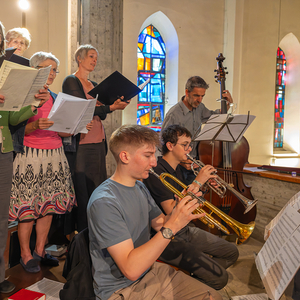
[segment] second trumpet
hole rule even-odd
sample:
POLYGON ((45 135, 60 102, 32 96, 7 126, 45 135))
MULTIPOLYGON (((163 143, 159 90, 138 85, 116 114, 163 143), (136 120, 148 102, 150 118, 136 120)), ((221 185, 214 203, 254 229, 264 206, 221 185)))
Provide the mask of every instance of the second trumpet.
MULTIPOLYGON (((244 215, 248 212, 256 205, 257 201, 255 198, 255 200, 251 200, 247 198, 240 193, 236 190, 229 184, 220 177, 218 175, 217 178, 212 179, 217 183, 217 186, 212 185, 209 181, 206 184, 210 189, 217 193, 220 197, 224 197, 227 190, 233 193, 239 200, 243 205, 245 208, 244 215)), ((205 164, 199 160, 197 160, 193 158, 188 154, 187 153, 187 157, 193 162, 191 166, 191 167, 193 171, 196 176, 198 175, 198 171, 194 169, 193 164, 197 165, 201 168, 205 166, 205 164)))

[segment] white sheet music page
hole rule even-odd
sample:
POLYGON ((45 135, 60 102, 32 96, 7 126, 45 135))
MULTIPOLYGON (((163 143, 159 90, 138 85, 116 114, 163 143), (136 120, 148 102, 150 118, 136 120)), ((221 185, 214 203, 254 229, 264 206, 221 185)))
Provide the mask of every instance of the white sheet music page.
POLYGON ((269 237, 257 256, 255 261, 259 273, 267 292, 269 298, 275 300, 279 299, 294 276, 300 265, 300 215, 296 209, 291 205, 287 205, 281 214, 269 237))
POLYGON ((31 105, 38 106, 40 102, 40 100, 35 98, 35 94, 38 94, 40 89, 43 89, 45 84, 46 84, 51 68, 51 66, 49 66, 38 70, 38 72, 34 80, 26 97, 24 102, 23 106, 31 105))
POLYGON ((230 298, 233 300, 268 300, 268 295, 266 294, 260 293, 262 294, 255 294, 239 296, 234 296, 230 298))
POLYGON ((69 94, 59 93, 49 114, 48 117, 51 121, 54 121, 54 125, 47 129, 49 130, 66 133, 73 134, 76 130, 76 132, 80 132, 84 129, 81 128, 84 127, 92 120, 95 106, 96 102, 96 99, 90 100, 85 99, 68 95, 69 94), (80 127, 79 131, 76 129, 80 127))
POLYGON ((98 100, 94 99, 90 99, 86 101, 88 101, 88 105, 77 126, 74 132, 74 136, 75 135, 78 133, 88 133, 88 131, 86 128, 87 124, 90 123, 93 118, 95 109, 96 101, 98 100))
POLYGON ((255 116, 251 115, 237 115, 217 114, 213 114, 209 119, 204 125, 201 131, 195 139, 195 141, 210 140, 214 139, 217 141, 232 142, 236 141, 237 142, 241 139, 247 128, 248 128, 255 118, 255 116))
POLYGON ((267 240, 267 239, 270 234, 270 233, 274 227, 277 223, 282 214, 287 206, 290 205, 296 209, 298 212, 300 209, 300 192, 299 192, 293 196, 285 205, 281 210, 276 216, 275 218, 271 220, 271 221, 265 228, 264 239, 267 240))
POLYGON ((43 278, 43 279, 28 287, 26 289, 38 292, 44 293, 46 296, 46 300, 58 300, 60 299, 59 294, 60 290, 63 289, 64 283, 63 283, 46 278, 43 278))
POLYGON ((0 69, 0 94, 5 95, 5 102, 0 105, 0 110, 5 111, 19 111, 24 105, 24 101, 38 72, 37 70, 32 68, 21 65, 5 60, 4 61, 0 69))

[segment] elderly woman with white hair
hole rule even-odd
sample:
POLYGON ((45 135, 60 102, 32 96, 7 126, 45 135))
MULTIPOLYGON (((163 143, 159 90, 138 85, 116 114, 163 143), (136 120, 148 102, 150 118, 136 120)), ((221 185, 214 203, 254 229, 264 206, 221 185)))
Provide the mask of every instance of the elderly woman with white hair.
POLYGON ((25 50, 29 48, 31 40, 31 37, 29 31, 25 28, 14 28, 6 32, 6 44, 8 48, 16 48, 16 49, 13 54, 16 54, 22 57, 25 51, 25 50))
MULTIPOLYGON (((64 214, 71 211, 75 203, 75 195, 68 163, 63 150, 62 144, 62 140, 58 133, 50 130, 46 130, 54 124, 47 118, 57 95, 50 91, 50 98, 38 111, 37 115, 30 118, 25 128, 24 147, 25 153, 18 153, 14 161, 13 170, 13 180, 9 213, 9 221, 19 220, 18 233, 21 251, 21 257, 20 262, 26 271, 34 273, 40 271, 40 267, 39 262, 49 265, 58 266, 58 260, 45 252, 45 245, 52 220, 53 214, 64 214), (34 252, 32 254, 29 245, 32 228, 36 221, 36 243, 34 252)), ((37 52, 31 57, 30 62, 31 66, 38 69, 51 66, 51 70, 47 81, 47 85, 51 85, 56 77, 58 70, 59 61, 53 54, 44 52, 37 52)))

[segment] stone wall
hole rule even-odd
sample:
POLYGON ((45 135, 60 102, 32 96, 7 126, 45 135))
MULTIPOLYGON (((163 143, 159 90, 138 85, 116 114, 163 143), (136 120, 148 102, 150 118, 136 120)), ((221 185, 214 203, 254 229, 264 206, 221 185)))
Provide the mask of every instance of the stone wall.
MULTIPOLYGON (((99 53, 98 62, 94 72, 91 73, 90 79, 99 83, 116 70, 122 73, 122 60, 123 38, 123 0, 87 0, 82 2, 81 12, 82 16, 81 23, 81 27, 80 44, 91 44, 96 47, 99 53)), ((122 125, 122 111, 116 111, 107 115, 107 119, 103 122, 106 134, 108 140, 114 130, 115 130, 122 125)), ((115 161, 110 153, 107 154, 107 172, 108 176, 112 175, 116 167, 115 161)))
POLYGON ((283 207, 294 195, 300 191, 300 184, 283 181, 274 179, 264 178, 259 176, 246 174, 244 177, 244 181, 248 186, 252 187, 251 190, 253 197, 258 200, 257 207, 256 224, 255 229, 252 235, 255 238, 260 241, 263 241, 264 231, 265 226, 272 220, 283 207))

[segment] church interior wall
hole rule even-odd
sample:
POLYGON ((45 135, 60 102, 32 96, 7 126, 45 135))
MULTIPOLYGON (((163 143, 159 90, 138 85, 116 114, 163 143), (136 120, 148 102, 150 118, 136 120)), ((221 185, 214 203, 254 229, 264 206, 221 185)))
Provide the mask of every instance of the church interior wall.
MULTIPOLYGON (((52 91, 57 93, 61 91, 62 81, 68 74, 68 23, 68 0, 59 0, 30 0, 30 7, 26 13, 26 27, 30 32, 32 41, 29 48, 25 51, 24 56, 29 59, 35 52, 42 51, 51 52, 60 60, 59 73, 51 88, 52 91)), ((1 9, 0 12, 0 21, 4 24, 6 31, 16 27, 22 27, 22 13, 18 5, 18 0, 12 0, 8 1, 4 0, 0 0, 1 9)))
MULTIPOLYGON (((274 163, 273 154, 274 109, 275 88, 276 66, 276 51, 282 38, 291 31, 298 39, 300 35, 297 19, 297 12, 300 8, 300 3, 295 1, 259 1, 253 0, 244 2, 242 56, 241 65, 242 71, 241 88, 239 113, 246 113, 249 111, 256 116, 256 119, 247 131, 245 135, 250 142, 251 147, 250 154, 250 162, 254 163, 265 164, 274 163)), ((292 116, 285 112, 285 122, 288 122, 292 116)), ((287 76, 287 87, 293 78, 287 76)), ((286 98, 286 109, 289 105, 289 98, 286 98)), ((299 139, 299 134, 293 138, 299 139)), ((297 107, 293 107, 293 110, 297 109, 297 107)), ((297 163, 299 166, 299 159, 297 163)))
MULTIPOLYGON (((300 26, 297 13, 300 8, 300 2, 296 0, 268 0, 264 1, 254 0, 247 1, 241 0, 205 0, 201 1, 195 0, 185 1, 184 6, 181 0, 150 1, 142 0, 124 0, 123 15, 123 42, 122 73, 135 83, 137 78, 136 65, 136 56, 137 38, 145 21, 152 15, 161 11, 172 23, 176 31, 178 39, 178 71, 172 72, 172 76, 178 76, 177 84, 168 85, 166 96, 170 106, 175 104, 184 93, 184 86, 187 78, 193 75, 201 75, 210 85, 204 100, 205 105, 212 109, 219 108, 219 103, 215 101, 219 96, 219 85, 214 80, 216 65, 215 59, 220 52, 229 59, 224 61, 224 65, 229 69, 227 85, 231 89, 234 100, 238 105, 235 113, 245 114, 249 112, 257 117, 244 135, 250 143, 250 152, 249 163, 269 164, 274 162, 273 149, 274 108, 276 59, 276 50, 282 39, 291 32, 299 42, 300 32, 300 26), (167 92, 172 91, 176 89, 175 93, 167 92), (235 13, 231 13, 234 7, 235 13), (172 95, 169 99, 168 94, 172 95)), ((31 8, 26 14, 27 27, 32 35, 32 42, 30 47, 24 54, 28 58, 37 51, 50 51, 58 57, 61 63, 60 72, 51 88, 55 92, 60 92, 63 79, 70 73, 70 46, 67 38, 74 33, 75 28, 68 32, 68 6, 75 1, 43 0, 30 0, 31 8)), ((17 5, 17 1, 7 1, 1 0, 1 19, 7 30, 21 25, 21 12, 17 5)), ((293 97, 292 106, 288 106, 288 98, 286 104, 286 120, 290 114, 292 120, 298 120, 299 103, 297 102, 298 92, 294 90, 289 92, 293 97)), ((123 113, 123 123, 136 123, 136 97, 123 113)), ((295 126, 289 122, 286 129, 295 131, 295 138, 290 137, 286 142, 300 138, 299 130, 295 130, 295 126)), ((299 141, 294 151, 296 155, 300 151, 299 141)), ((287 79, 297 81, 297 79, 286 76, 287 79)), ((296 165, 299 161, 296 156, 296 165)))
MULTIPOLYGON (((179 0, 172 0, 162 1, 156 0, 152 1, 148 1, 124 0, 123 64, 123 74, 135 83, 137 79, 137 39, 142 29, 141 26, 148 17, 159 11, 167 16, 174 26, 177 33, 179 43, 178 68, 178 85, 177 90, 178 98, 184 95, 184 89, 186 81, 190 76, 197 75, 202 76, 210 85, 205 98, 205 102, 210 109, 215 109, 219 107, 219 103, 215 101, 219 96, 219 85, 214 82, 214 70, 216 67, 216 58, 219 52, 222 52, 223 42, 223 19, 224 1, 200 1, 194 0, 183 2, 179 0)), ((132 123, 136 122, 136 97, 132 102, 132 106, 124 111, 124 119, 125 123, 132 123)), ((169 102, 173 104, 177 103, 178 99, 168 98, 169 102)), ((170 89, 175 88, 171 85, 170 89)), ((166 66, 168 69, 168 60, 166 66)))
MULTIPOLYGON (((141 24, 152 14, 161 11, 169 18, 176 30, 179 42, 178 89, 178 99, 183 95, 185 83, 188 77, 196 74, 202 76, 210 85, 203 102, 207 107, 214 109, 219 107, 219 103, 215 101, 219 96, 219 85, 214 82, 215 57, 221 52, 230 59, 223 64, 228 68, 229 76, 228 87, 233 87, 231 92, 235 101, 238 105, 235 113, 244 114, 249 112, 257 117, 245 134, 250 144, 249 162, 260 164, 274 164, 273 149, 274 111, 276 64, 276 51, 281 39, 289 32, 293 32, 295 36, 299 38, 299 25, 297 21, 297 13, 300 3, 295 1, 269 0, 262 2, 258 0, 244 1, 189 1, 183 7, 181 1, 143 1, 125 0, 124 5, 124 36, 123 71, 132 81, 136 81, 136 49, 137 37, 142 29, 141 24), (235 17, 233 29, 228 25, 232 20, 223 20, 226 13, 231 17, 235 17), (229 46, 225 36, 234 34, 235 38, 229 46), (235 14, 230 14, 227 10, 235 9, 235 14)), ((136 98, 129 110, 124 111, 124 122, 135 122, 134 114, 136 113, 136 98)), ((169 103, 175 99, 168 99, 169 103)))

